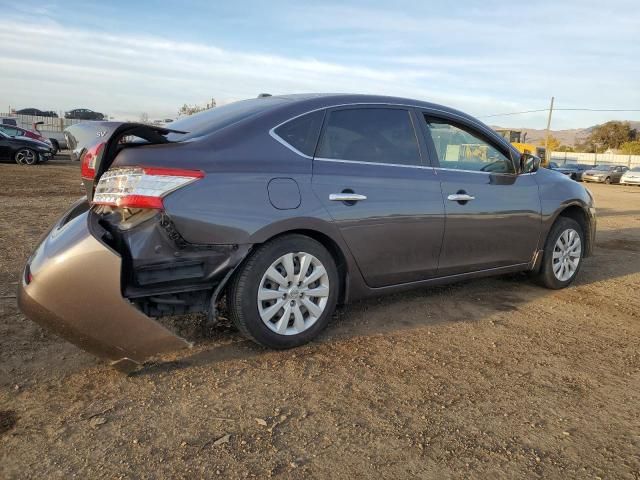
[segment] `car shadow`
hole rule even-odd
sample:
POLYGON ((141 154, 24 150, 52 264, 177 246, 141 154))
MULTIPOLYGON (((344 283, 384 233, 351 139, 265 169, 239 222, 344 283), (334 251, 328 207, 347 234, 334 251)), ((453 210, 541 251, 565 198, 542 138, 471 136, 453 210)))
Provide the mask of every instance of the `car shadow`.
MULTIPOLYGON (((558 292, 536 285, 525 272, 494 277, 464 281, 441 286, 424 287, 404 292, 359 301, 338 308, 328 327, 314 342, 290 351, 293 355, 302 356, 312 354, 330 343, 347 341, 356 337, 365 337, 411 329, 436 327, 457 322, 477 322, 499 313, 515 312, 540 299, 558 292)), ((585 260, 575 283, 565 291, 640 272, 640 228, 599 231, 593 256, 585 260)), ((253 359, 266 355, 278 355, 282 353, 262 347, 242 338, 229 324, 224 322, 212 330, 213 336, 200 334, 190 338, 198 344, 194 352, 173 360, 149 364, 133 375, 152 375, 162 372, 214 364, 231 360, 253 359)))

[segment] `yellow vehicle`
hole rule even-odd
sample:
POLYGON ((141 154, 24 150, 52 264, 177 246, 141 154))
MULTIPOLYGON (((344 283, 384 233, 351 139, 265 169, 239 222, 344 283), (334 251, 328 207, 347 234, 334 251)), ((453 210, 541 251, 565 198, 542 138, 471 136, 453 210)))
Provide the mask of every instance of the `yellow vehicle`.
POLYGON ((543 166, 547 165, 546 152, 546 148, 544 147, 537 146, 531 143, 526 143, 526 133, 522 136, 522 131, 518 130, 500 129, 496 129, 496 132, 512 144, 516 149, 522 153, 528 153, 539 157, 543 166))

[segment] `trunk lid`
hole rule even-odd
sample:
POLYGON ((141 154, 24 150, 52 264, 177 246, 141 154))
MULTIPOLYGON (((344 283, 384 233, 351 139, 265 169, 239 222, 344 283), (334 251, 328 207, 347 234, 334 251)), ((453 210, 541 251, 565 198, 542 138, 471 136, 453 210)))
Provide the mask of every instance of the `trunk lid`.
POLYGON ((87 197, 91 202, 94 190, 101 176, 109 167, 117 155, 122 149, 142 145, 170 143, 165 136, 170 133, 183 134, 187 132, 169 129, 157 126, 130 122, 96 121, 89 121, 75 124, 65 129, 64 134, 72 160, 78 160, 83 162, 83 173, 85 169, 85 163, 88 154, 93 157, 91 167, 92 173, 91 177, 83 175, 83 182, 87 193, 87 197))

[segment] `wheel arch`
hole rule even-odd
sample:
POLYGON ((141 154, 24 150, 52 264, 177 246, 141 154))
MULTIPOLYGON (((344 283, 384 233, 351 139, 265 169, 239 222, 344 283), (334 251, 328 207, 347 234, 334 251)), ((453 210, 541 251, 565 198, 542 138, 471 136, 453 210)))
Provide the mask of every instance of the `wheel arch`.
POLYGON ((251 248, 243 259, 235 266, 233 270, 227 278, 223 279, 223 284, 218 286, 214 294, 214 301, 217 302, 221 299, 228 286, 231 282, 232 277, 236 275, 241 271, 242 267, 252 255, 255 248, 260 245, 288 235, 296 234, 303 235, 317 241, 328 250, 336 263, 340 282, 340 289, 338 299, 339 304, 347 302, 349 297, 349 273, 351 263, 345 246, 340 244, 337 240, 320 226, 320 228, 313 228, 317 226, 306 225, 302 226, 295 226, 288 228, 272 229, 268 232, 262 232, 258 235, 254 235, 251 248))
POLYGON ((556 214, 546 237, 560 217, 569 218, 577 222, 582 229, 585 242, 585 257, 590 256, 593 248, 593 239, 590 233, 592 229, 591 219, 585 208, 581 205, 575 203, 566 206, 556 214))

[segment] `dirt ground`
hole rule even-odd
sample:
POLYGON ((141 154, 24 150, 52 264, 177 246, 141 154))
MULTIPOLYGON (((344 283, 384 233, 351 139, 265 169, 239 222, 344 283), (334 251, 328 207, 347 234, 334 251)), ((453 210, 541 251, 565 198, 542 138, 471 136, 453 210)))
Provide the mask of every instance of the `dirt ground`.
POLYGON ((2 164, 0 172, 0 478, 455 478, 640 478, 640 187, 590 185, 600 214, 596 254, 586 261, 574 287, 553 292, 533 285, 521 274, 399 294, 342 307, 320 340, 296 350, 276 352, 260 348, 243 339, 225 323, 205 333, 193 316, 180 325, 180 332, 196 342, 194 349, 149 365, 137 374, 124 376, 21 316, 15 304, 15 289, 23 263, 46 228, 81 194, 78 164, 56 162, 33 168, 2 164))

